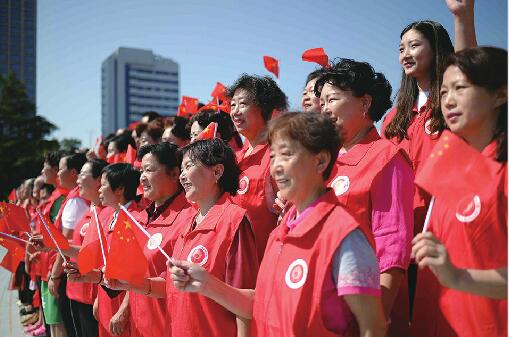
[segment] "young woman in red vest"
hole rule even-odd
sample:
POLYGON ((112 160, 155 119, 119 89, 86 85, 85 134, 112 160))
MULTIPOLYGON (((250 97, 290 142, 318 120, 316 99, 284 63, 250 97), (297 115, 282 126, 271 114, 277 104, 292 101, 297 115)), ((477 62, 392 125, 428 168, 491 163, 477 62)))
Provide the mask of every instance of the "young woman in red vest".
MULTIPOLYGON (((387 140, 381 139, 374 125, 390 106, 391 86, 382 73, 376 73, 368 63, 346 59, 342 59, 324 72, 315 85, 315 94, 320 97, 322 113, 332 120, 342 138, 343 144, 335 163, 328 185, 333 188, 339 200, 351 214, 372 231, 376 244, 376 251, 381 273, 382 301, 387 318, 392 320, 391 329, 402 321, 402 327, 408 329, 409 314, 408 303, 404 296, 400 296, 392 313, 392 309, 410 260, 410 244, 413 234, 412 200, 414 189, 412 168, 403 152, 387 140)), ((401 290, 406 294, 406 286, 401 290)))
POLYGON ((356 332, 363 336, 385 336, 385 324, 380 297, 379 270, 373 247, 374 242, 369 230, 361 225, 341 207, 333 191, 325 186, 341 143, 333 125, 327 118, 315 113, 286 113, 271 121, 269 129, 269 140, 271 152, 271 174, 278 186, 282 197, 293 205, 283 218, 281 224, 271 234, 259 272, 255 289, 239 289, 225 283, 199 265, 188 261, 174 261, 170 269, 171 277, 176 288, 183 291, 200 293, 223 305, 237 315, 251 319, 252 336, 343 336, 356 332))
MULTIPOLYGON (((239 168, 237 167, 233 150, 220 139, 211 140, 200 140, 186 146, 179 151, 181 166, 180 181, 185 191, 186 199, 196 204, 197 208, 190 209, 191 220, 181 229, 173 250, 173 258, 180 260, 185 260, 198 264, 221 281, 238 288, 254 288, 258 267, 258 259, 254 235, 245 210, 232 202, 232 197, 238 189, 239 168)), ((189 337, 214 337, 245 336, 248 328, 247 322, 208 298, 199 294, 182 293, 177 290, 168 275, 166 290, 167 294, 168 330, 172 336, 189 337)))
POLYGON ((241 173, 237 194, 234 199, 237 204, 246 209, 254 231, 259 258, 262 258, 265 247, 269 234, 276 227, 277 215, 273 207, 275 198, 275 184, 271 181, 269 171, 269 147, 266 140, 266 125, 274 113, 280 112, 287 109, 287 97, 270 77, 251 76, 244 74, 229 88, 228 94, 231 99, 231 117, 237 130, 246 140, 243 149, 237 153, 237 160, 241 173))
MULTIPOLYGON (((424 292, 423 300, 415 303, 415 312, 412 326, 413 336, 462 336, 507 336, 507 113, 507 51, 490 47, 481 47, 458 52, 448 60, 441 88, 441 105, 444 118, 451 131, 465 140, 468 144, 488 158, 499 163, 501 167, 491 188, 487 191, 480 192, 478 201, 473 210, 466 214, 449 208, 437 197, 431 213, 429 232, 418 234, 414 240, 412 253, 420 267, 430 267, 419 273, 417 293, 424 292), (426 284, 420 281, 431 271, 436 277, 426 277, 426 284)), ((454 179, 454 172, 443 172, 454 179)))
POLYGON ((149 206, 143 211, 133 214, 151 236, 144 248, 149 267, 144 284, 138 287, 115 280, 107 279, 105 284, 113 290, 129 290, 129 307, 132 327, 131 336, 150 337, 163 336, 167 334, 165 327, 166 307, 166 280, 160 275, 166 272, 166 258, 156 247, 160 246, 168 255, 172 256, 174 243, 183 225, 187 225, 191 220, 190 205, 186 199, 179 181, 180 170, 176 155, 177 145, 164 142, 159 144, 142 146, 137 156, 141 163, 141 172, 140 181, 144 191, 144 198, 150 202, 149 206))

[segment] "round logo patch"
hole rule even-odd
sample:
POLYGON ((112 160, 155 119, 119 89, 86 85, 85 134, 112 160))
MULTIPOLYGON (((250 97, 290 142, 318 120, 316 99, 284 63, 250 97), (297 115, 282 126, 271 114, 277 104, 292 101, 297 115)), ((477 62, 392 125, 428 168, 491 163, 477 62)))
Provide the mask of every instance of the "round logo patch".
POLYGON ((249 187, 249 180, 247 176, 243 176, 239 181, 239 187, 237 191, 238 194, 244 194, 248 191, 249 187))
POLYGON ((86 223, 81 227, 80 232, 80 236, 84 237, 89 227, 89 223, 86 223))
POLYGON ((350 185, 350 181, 348 176, 338 176, 332 181, 331 186, 335 192, 336 196, 339 196, 343 194, 347 191, 348 191, 350 185))
POLYGON ((188 261, 197 264, 201 266, 205 264, 207 262, 208 258, 208 253, 207 249, 203 246, 202 245, 198 245, 191 250, 187 258, 188 261))
POLYGON ((431 122, 431 119, 429 119, 427 120, 426 121, 424 125, 425 133, 429 135, 436 135, 440 132, 437 131, 433 132, 432 134, 430 126, 431 122))
POLYGON ((308 271, 308 267, 306 263, 303 259, 297 259, 290 264, 286 272, 285 277, 285 281, 288 287, 292 289, 297 289, 303 286, 306 280, 308 271))
POLYGON ((461 222, 467 223, 472 221, 479 216, 481 209, 481 201, 479 195, 469 195, 461 200, 458 204, 456 211, 456 218, 461 222))
POLYGON ((160 245, 162 241, 163 237, 161 233, 154 233, 150 238, 147 243, 147 248, 151 250, 157 249, 160 245))

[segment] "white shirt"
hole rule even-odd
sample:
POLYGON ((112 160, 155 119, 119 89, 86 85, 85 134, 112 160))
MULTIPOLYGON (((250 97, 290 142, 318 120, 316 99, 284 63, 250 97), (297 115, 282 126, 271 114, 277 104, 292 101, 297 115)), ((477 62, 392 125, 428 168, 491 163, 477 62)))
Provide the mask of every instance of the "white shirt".
POLYGON ((417 101, 417 108, 419 112, 421 108, 421 107, 425 105, 429 96, 430 92, 428 91, 419 91, 419 93, 417 101))
POLYGON ((80 197, 76 197, 69 200, 68 201, 65 206, 61 216, 62 226, 64 228, 73 230, 78 222, 89 209, 89 205, 80 197))

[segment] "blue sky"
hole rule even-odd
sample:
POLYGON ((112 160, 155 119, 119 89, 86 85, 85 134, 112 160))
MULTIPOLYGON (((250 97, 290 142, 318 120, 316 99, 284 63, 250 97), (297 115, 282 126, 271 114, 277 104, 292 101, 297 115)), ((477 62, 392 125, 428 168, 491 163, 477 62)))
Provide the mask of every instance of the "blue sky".
MULTIPOLYGON (((291 108, 298 110, 304 79, 317 65, 301 61, 301 53, 308 48, 323 47, 330 57, 346 57, 369 62, 378 70, 387 76, 395 91, 399 87, 400 69, 398 62, 399 33, 409 22, 428 18, 442 23, 453 38, 453 20, 443 0, 333 0, 327 1, 269 0, 145 0, 96 0, 78 1, 38 0, 37 45, 37 112, 56 124, 60 129, 51 136, 59 138, 74 137, 81 139, 85 146, 92 145, 100 132, 100 69, 102 61, 120 46, 151 49, 157 54, 171 58, 180 64, 180 94, 197 97, 206 102, 217 80, 228 86, 242 73, 266 75, 261 56, 270 55, 280 60, 280 85, 288 96, 291 108)), ((476 29, 479 43, 507 48, 507 0, 478 0, 476 4, 476 29)))

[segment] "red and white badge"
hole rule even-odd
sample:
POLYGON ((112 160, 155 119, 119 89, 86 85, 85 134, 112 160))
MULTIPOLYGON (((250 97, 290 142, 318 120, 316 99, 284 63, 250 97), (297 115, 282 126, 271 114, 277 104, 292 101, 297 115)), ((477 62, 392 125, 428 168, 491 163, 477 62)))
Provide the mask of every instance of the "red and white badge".
POLYGON ((303 259, 297 259, 290 264, 286 272, 285 277, 285 281, 288 287, 292 289, 297 289, 303 286, 306 280, 308 271, 308 267, 306 263, 303 259))
POLYGON ((191 250, 187 258, 187 261, 203 266, 208 260, 208 252, 206 248, 202 245, 198 245, 191 250))
POLYGON ((247 176, 243 176, 239 181, 239 187, 237 191, 237 193, 242 195, 246 193, 248 191, 249 187, 249 180, 247 176))
POLYGON ((424 129, 426 134, 431 135, 436 135, 440 132, 437 131, 433 132, 431 132, 430 123, 431 125, 431 119, 427 119, 424 125, 424 129))
POLYGON ((350 181, 348 176, 338 176, 332 181, 331 186, 334 190, 334 191, 337 197, 345 193, 349 189, 350 185, 350 181))
POLYGON ((89 227, 89 223, 88 222, 86 223, 81 227, 80 232, 80 236, 83 237, 85 236, 87 231, 89 227))
POLYGON ((158 248, 160 245, 162 241, 163 237, 161 233, 154 233, 147 242, 147 247, 149 250, 153 250, 158 248))
POLYGON ((481 201, 479 195, 469 195, 462 199, 458 204, 456 211, 456 218, 461 222, 467 223, 472 221, 476 219, 479 215, 481 210, 481 201))

